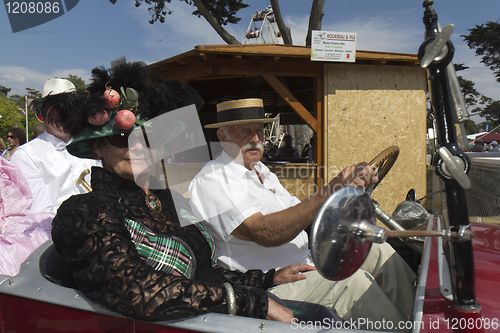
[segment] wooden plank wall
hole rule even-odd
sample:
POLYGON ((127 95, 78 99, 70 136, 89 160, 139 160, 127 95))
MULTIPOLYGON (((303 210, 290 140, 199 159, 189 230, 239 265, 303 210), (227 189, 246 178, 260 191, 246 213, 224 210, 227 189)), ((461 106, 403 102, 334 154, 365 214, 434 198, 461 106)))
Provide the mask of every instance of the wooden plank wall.
POLYGON ((397 145, 400 149, 400 155, 392 169, 379 186, 374 191, 371 197, 379 202, 385 212, 391 215, 398 203, 404 200, 409 189, 414 188, 419 198, 426 195, 426 71, 420 67, 343 64, 336 63, 326 65, 326 106, 325 127, 326 131, 325 148, 326 180, 330 180, 347 166, 363 161, 370 162, 379 152, 392 145, 397 145))

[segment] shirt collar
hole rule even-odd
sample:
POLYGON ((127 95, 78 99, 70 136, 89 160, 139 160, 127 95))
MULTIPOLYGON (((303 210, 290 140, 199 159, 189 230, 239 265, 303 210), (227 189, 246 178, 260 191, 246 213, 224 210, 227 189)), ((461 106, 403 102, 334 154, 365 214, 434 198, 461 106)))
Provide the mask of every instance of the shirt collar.
POLYGON ((66 149, 66 146, 72 142, 73 138, 70 138, 70 140, 66 142, 49 133, 45 131, 37 137, 45 141, 50 143, 54 146, 57 151, 61 151, 66 149))

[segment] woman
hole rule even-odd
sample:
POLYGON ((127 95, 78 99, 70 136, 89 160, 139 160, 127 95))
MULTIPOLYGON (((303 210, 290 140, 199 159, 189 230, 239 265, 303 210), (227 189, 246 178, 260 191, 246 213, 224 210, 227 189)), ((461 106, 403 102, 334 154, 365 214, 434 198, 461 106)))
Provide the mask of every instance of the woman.
POLYGON ((9 129, 6 133, 7 133, 7 142, 9 146, 9 148, 2 153, 2 157, 6 158, 9 161, 16 148, 25 143, 26 143, 26 136, 23 130, 17 127, 14 127, 9 129))
POLYGON ((32 213, 30 209, 32 202, 32 195, 27 182, 24 176, 17 165, 0 157, 0 259, 0 275, 16 276, 19 273, 21 265, 31 253, 33 251, 46 241, 50 239, 51 231, 51 222, 54 214, 50 213, 32 213))
MULTIPOLYGON (((290 322, 293 316, 290 310, 270 299, 264 290, 274 285, 302 279, 297 265, 266 273, 254 270, 243 273, 225 270, 217 266, 215 249, 211 238, 203 226, 190 215, 188 201, 179 194, 167 189, 155 190, 150 178, 148 157, 161 140, 154 139, 161 133, 152 133, 149 120, 156 119, 168 110, 199 102, 199 98, 192 88, 180 82, 161 83, 161 78, 154 78, 147 67, 137 62, 114 67, 112 75, 103 69, 93 69, 93 82, 87 89, 90 95, 83 118, 94 123, 104 108, 110 120, 99 126, 87 126, 68 147, 69 152, 79 157, 89 158, 95 156, 102 161, 103 168, 92 167, 92 192, 71 197, 61 205, 53 222, 52 236, 56 248, 66 262, 72 265, 75 282, 87 297, 129 317, 148 321, 167 320, 208 312, 228 313, 251 317, 265 318, 290 322), (135 111, 136 123, 127 130, 110 105, 119 110, 126 106, 135 111), (121 90, 120 106, 108 101, 101 96, 113 95, 121 90), (153 149, 145 149, 145 145, 153 149)), ((171 127, 163 129, 163 134, 172 138, 177 132, 175 122, 171 127)))

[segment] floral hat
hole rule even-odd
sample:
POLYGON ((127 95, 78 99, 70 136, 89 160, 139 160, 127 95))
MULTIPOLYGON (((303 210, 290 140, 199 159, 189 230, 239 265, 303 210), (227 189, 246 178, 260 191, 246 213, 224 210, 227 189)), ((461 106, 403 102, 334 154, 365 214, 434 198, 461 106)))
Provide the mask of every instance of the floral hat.
MULTIPOLYGON (((83 158, 91 158, 95 157, 88 144, 89 140, 132 131, 139 128, 146 128, 156 122, 157 117, 171 111, 194 103, 199 110, 203 103, 201 98, 191 86, 178 80, 164 81, 158 72, 150 68, 142 62, 121 63, 107 71, 104 67, 93 68, 91 81, 86 90, 87 94, 82 102, 83 110, 71 123, 65 124, 71 134, 77 133, 72 143, 67 146, 68 151, 75 156, 83 158)), ((162 135, 162 140, 171 140, 178 136, 185 128, 183 123, 174 119, 168 119, 168 123, 161 124, 164 131, 162 135)))

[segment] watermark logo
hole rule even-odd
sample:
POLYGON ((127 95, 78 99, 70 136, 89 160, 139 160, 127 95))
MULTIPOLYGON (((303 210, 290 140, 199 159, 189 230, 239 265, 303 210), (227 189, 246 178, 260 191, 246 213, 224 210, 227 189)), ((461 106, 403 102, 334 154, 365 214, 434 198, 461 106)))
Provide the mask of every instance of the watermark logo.
POLYGON ((4 0, 4 3, 13 33, 29 29, 48 22, 61 16, 73 9, 78 4, 79 0, 67 0, 45 1, 16 1, 4 0))

